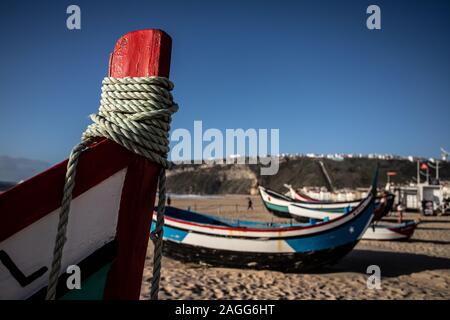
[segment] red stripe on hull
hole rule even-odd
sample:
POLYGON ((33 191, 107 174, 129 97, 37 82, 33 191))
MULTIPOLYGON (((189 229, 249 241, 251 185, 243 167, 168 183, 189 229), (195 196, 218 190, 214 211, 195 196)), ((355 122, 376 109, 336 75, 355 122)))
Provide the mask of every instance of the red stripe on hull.
POLYGON ((413 234, 418 224, 416 222, 415 224, 411 224, 401 228, 391 228, 390 230, 393 232, 403 235, 407 238, 410 238, 413 234))
MULTIPOLYGON (((63 194, 63 189, 67 163, 67 159, 43 172, 17 185, 4 193, 0 194, 0 242, 35 222, 60 207, 63 194)), ((104 140, 92 146, 83 153, 79 160, 78 164, 75 187, 73 193, 74 198, 93 187, 99 183, 127 166, 134 155, 112 141, 104 140), (110 157, 113 153, 114 157, 110 157)))

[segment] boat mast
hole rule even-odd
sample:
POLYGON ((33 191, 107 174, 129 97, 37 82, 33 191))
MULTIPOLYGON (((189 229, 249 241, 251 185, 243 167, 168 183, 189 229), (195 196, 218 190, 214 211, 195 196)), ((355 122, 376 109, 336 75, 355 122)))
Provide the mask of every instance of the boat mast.
POLYGON ((327 187, 328 191, 333 192, 335 191, 332 181, 324 164, 323 161, 319 160, 317 162, 320 168, 325 180, 327 187))

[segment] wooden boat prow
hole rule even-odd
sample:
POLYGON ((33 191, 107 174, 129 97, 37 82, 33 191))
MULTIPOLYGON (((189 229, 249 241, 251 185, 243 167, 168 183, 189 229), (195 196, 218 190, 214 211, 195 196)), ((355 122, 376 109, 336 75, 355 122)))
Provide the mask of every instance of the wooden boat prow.
MULTIPOLYGON (((130 152, 110 140, 100 139, 82 153, 78 163, 67 234, 67 242, 64 248, 58 298, 139 299, 140 290, 151 221, 150 213, 153 209, 160 166, 130 152), (84 281, 102 279, 103 283, 95 286, 95 292, 83 290, 71 292, 64 290, 64 276, 68 265, 81 264, 86 267, 81 272, 84 281)), ((67 164, 66 160, 1 194, 0 195, 0 299, 43 298, 46 288, 54 244, 67 164)), ((119 39, 110 58, 109 77, 169 76, 170 64, 171 38, 161 30, 147 29, 130 32, 119 39)))

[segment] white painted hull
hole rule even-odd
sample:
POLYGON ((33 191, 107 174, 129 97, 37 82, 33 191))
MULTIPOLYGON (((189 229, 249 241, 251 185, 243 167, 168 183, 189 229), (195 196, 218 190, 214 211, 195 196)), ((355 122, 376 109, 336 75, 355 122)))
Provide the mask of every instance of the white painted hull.
POLYGON ((293 216, 303 217, 306 218, 323 220, 326 219, 334 219, 338 217, 342 216, 342 213, 335 213, 309 209, 303 207, 295 204, 290 204, 288 207, 289 213, 293 216))
POLYGON ((288 207, 290 204, 297 203, 301 204, 301 206, 307 209, 316 210, 324 210, 324 211, 328 210, 332 211, 336 210, 344 210, 347 208, 352 208, 358 205, 361 200, 345 202, 307 202, 303 201, 301 202, 297 201, 292 198, 289 198, 280 194, 277 195, 284 198, 273 197, 269 194, 265 188, 259 186, 260 194, 264 201, 272 203, 278 206, 284 206, 288 207))
POLYGON ((289 204, 293 201, 289 201, 286 199, 287 200, 276 198, 277 197, 272 197, 267 193, 265 188, 259 187, 261 198, 262 196, 263 201, 272 203, 279 206, 289 206, 289 204))
POLYGON ((361 239, 368 240, 405 240, 410 238, 414 232, 414 231, 418 223, 412 222, 407 222, 402 224, 396 225, 379 225, 369 226, 363 235, 361 239))
MULTIPOLYGON (((122 189, 127 169, 123 169, 75 198, 72 201, 67 233, 67 241, 64 248, 61 273, 65 273, 68 266, 79 262, 115 238, 122 189)), ((21 271, 27 275, 42 267, 47 267, 47 272, 25 287, 21 286, 4 265, 0 262, 0 299, 26 299, 47 285, 52 258, 54 245, 57 229, 59 208, 4 240, 0 244, 0 249, 7 253, 21 271)))

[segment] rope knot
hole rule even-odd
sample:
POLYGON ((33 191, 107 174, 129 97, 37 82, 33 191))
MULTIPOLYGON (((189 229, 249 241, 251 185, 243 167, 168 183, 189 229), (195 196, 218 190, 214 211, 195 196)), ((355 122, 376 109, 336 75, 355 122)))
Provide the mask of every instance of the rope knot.
POLYGON ((161 165, 168 169, 171 165, 167 158, 169 150, 169 134, 171 117, 178 109, 178 105, 174 103, 171 91, 175 85, 166 78, 158 77, 134 77, 118 78, 106 77, 102 83, 102 91, 99 112, 90 116, 93 122, 82 135, 82 141, 95 137, 105 137, 116 142, 127 149, 161 165))
POLYGON ((99 112, 90 116, 93 123, 88 126, 82 136, 82 141, 73 148, 68 161, 63 194, 55 243, 46 299, 54 300, 56 296, 56 289, 60 272, 63 250, 66 240, 66 236, 72 193, 75 183, 76 169, 79 157, 95 137, 104 137, 113 141, 133 152, 161 165, 162 169, 159 176, 159 196, 155 232, 150 236, 155 245, 151 298, 156 300, 158 296, 161 263, 165 204, 165 169, 171 167, 172 163, 166 159, 169 151, 169 133, 172 114, 178 110, 178 105, 174 103, 171 91, 174 87, 173 83, 166 78, 160 77, 133 77, 119 78, 105 77, 102 83, 102 91, 99 112))

